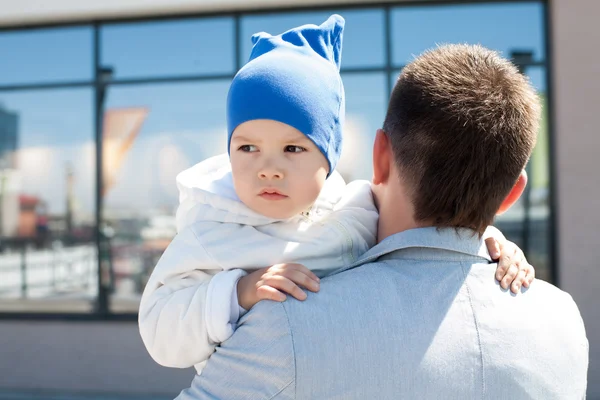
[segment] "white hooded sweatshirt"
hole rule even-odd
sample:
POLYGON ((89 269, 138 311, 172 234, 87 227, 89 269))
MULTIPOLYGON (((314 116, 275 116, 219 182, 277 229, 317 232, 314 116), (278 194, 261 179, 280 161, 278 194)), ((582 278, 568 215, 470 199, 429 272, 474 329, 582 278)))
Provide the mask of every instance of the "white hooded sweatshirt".
POLYGON ((180 203, 176 216, 178 233, 165 251, 152 273, 142 296, 139 313, 140 332, 145 345, 154 360, 164 366, 183 368, 195 366, 199 373, 216 346, 231 336, 241 312, 237 298, 237 281, 248 272, 281 263, 301 263, 320 276, 351 263, 375 244, 378 218, 368 181, 357 181, 346 185, 342 177, 335 171, 326 181, 325 185, 311 211, 287 220, 275 220, 254 212, 240 201, 234 190, 228 154, 211 158, 180 173, 176 179, 180 194, 180 203))

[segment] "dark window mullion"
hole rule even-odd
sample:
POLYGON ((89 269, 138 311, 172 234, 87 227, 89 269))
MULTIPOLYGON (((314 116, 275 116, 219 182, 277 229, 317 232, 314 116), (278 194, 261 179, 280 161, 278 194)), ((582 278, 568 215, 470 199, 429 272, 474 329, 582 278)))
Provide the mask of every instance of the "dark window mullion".
POLYGON ((385 51, 385 58, 386 62, 385 66, 387 74, 387 94, 386 103, 391 95, 393 87, 391 80, 394 70, 392 66, 392 49, 391 26, 391 8, 389 5, 384 8, 384 29, 385 51))
POLYGON ((93 44, 94 60, 95 96, 95 133, 96 155, 96 223, 95 234, 97 254, 97 294, 95 312, 101 318, 108 315, 108 294, 103 278, 103 251, 106 245, 103 240, 101 228, 103 221, 102 177, 103 179, 102 169, 103 151, 102 130, 104 109, 105 85, 101 80, 101 47, 100 24, 94 23, 94 40, 93 44))
POLYGON ((554 112, 552 77, 553 76, 552 55, 552 30, 551 23, 552 19, 550 7, 546 1, 542 6, 544 15, 543 22, 545 54, 547 62, 542 66, 545 67, 546 104, 546 108, 545 112, 547 120, 548 148, 548 177, 549 179, 548 186, 549 193, 548 202, 550 214, 548 220, 549 227, 548 250, 550 277, 550 282, 560 287, 558 268, 559 251, 558 246, 558 235, 559 229, 557 211, 556 178, 557 174, 556 156, 556 145, 555 126, 554 122, 555 116, 554 112))

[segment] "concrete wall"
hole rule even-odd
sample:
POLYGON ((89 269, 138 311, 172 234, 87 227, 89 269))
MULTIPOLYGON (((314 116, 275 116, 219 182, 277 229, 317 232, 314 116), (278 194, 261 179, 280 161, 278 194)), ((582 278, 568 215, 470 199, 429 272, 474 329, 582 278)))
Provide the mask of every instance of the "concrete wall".
POLYGON ((53 391, 62 392, 92 392, 146 394, 163 395, 165 399, 174 397, 183 389, 189 386, 195 373, 193 369, 181 370, 161 367, 150 358, 145 349, 139 335, 136 322, 60 322, 0 321, 0 392, 5 389, 53 391))
POLYGON ((554 116, 556 139, 556 155, 554 161, 557 169, 558 215, 559 277, 562 288, 570 293, 578 304, 584 319, 590 344, 589 398, 600 398, 600 272, 598 259, 600 218, 600 156, 600 136, 598 119, 600 104, 600 54, 597 47, 600 42, 600 25, 597 20, 600 15, 600 2, 596 0, 551 0, 553 55, 554 116))

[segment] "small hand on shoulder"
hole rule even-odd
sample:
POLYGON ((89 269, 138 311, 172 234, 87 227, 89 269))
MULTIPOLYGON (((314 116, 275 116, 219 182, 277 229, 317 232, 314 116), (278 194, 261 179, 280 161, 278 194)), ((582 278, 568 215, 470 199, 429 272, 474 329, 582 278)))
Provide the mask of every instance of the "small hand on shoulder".
POLYGON ((497 261, 498 265, 495 276, 496 280, 500 281, 500 285, 504 290, 509 288, 513 293, 517 294, 522 287, 529 288, 535 277, 535 271, 533 266, 528 263, 522 250, 514 243, 505 239, 498 239, 494 237, 488 237, 485 241, 492 260, 497 261))
POLYGON ((241 307, 248 310, 261 300, 271 300, 283 302, 287 297, 286 293, 299 300, 305 300, 307 295, 302 288, 318 293, 320 286, 320 280, 313 272, 303 265, 292 263, 287 264, 277 264, 270 267, 264 268, 254 271, 240 279, 237 286, 238 302, 241 307))

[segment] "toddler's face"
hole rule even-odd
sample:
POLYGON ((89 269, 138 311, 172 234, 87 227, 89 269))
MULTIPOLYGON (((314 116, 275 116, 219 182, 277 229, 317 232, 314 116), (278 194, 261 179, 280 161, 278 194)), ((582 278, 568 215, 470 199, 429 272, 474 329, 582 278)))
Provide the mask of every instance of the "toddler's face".
POLYGON ((286 219, 309 209, 317 198, 324 185, 328 171, 328 162, 314 143, 298 130, 286 124, 272 120, 254 120, 243 123, 236 128, 231 138, 230 153, 234 186, 237 194, 242 202, 252 210, 268 217, 279 219, 286 219))

